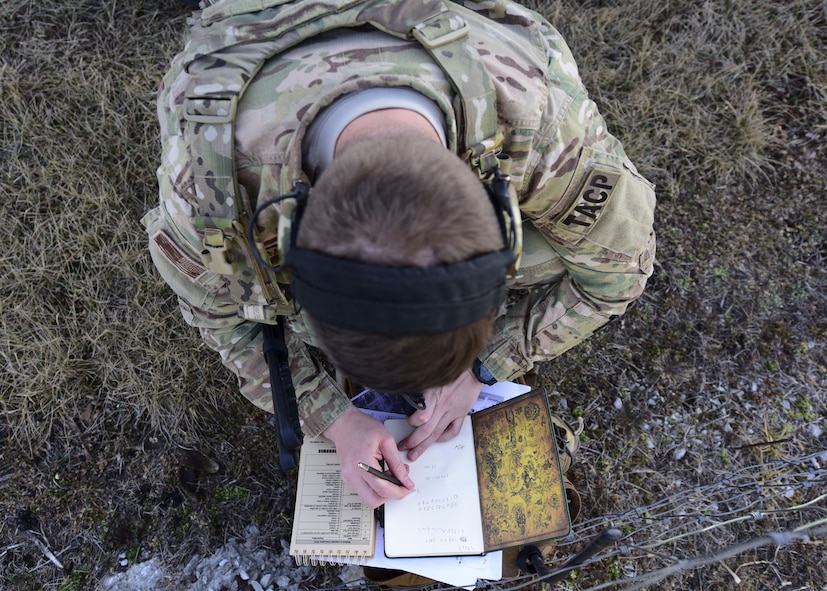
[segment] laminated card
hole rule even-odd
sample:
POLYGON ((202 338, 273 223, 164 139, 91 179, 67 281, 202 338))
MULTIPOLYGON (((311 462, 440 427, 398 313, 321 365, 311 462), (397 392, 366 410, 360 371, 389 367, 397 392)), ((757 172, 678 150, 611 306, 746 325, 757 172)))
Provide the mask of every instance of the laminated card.
POLYGON ((323 437, 305 438, 301 448, 298 475, 297 493, 290 552, 298 564, 315 564, 342 559, 359 560, 373 556, 375 541, 375 519, 373 511, 363 503, 357 494, 343 482, 333 443, 323 437))

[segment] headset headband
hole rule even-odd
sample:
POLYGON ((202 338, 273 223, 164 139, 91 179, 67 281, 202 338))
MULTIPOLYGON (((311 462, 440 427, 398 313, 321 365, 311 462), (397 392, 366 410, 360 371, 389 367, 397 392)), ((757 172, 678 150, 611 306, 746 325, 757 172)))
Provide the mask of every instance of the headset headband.
POLYGON ((294 247, 287 254, 286 265, 293 271, 291 286, 294 298, 316 318, 324 322, 347 329, 368 333, 400 336, 431 334, 449 331, 471 324, 496 310, 504 300, 506 292, 505 277, 515 255, 507 249, 489 253, 458 263, 428 267, 393 267, 364 263, 333 257, 314 251, 294 247))
POLYGON ((363 263, 297 247, 296 240, 308 195, 308 186, 301 182, 296 182, 291 193, 267 201, 258 207, 247 224, 247 239, 258 264, 276 272, 288 269, 292 272, 291 291, 296 301, 314 317, 328 324, 365 333, 395 336, 411 336, 447 332, 473 323, 494 312, 504 301, 506 293, 506 279, 518 263, 520 247, 519 211, 512 201, 508 188, 508 177, 496 169, 489 184, 485 187, 496 213, 506 248, 457 263, 427 267, 400 267, 363 263), (295 200, 296 206, 289 233, 289 246, 282 266, 274 267, 263 260, 254 240, 255 221, 265 208, 289 199, 295 200))

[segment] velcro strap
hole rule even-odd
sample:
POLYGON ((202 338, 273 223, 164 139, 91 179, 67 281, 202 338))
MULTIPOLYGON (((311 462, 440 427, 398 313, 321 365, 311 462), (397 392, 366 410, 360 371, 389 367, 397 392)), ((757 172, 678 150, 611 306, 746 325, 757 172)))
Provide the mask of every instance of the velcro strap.
POLYGON ((425 48, 431 50, 461 39, 467 36, 470 30, 468 24, 461 17, 446 10, 439 13, 416 25, 411 32, 414 38, 425 48))
MULTIPOLYGON (((265 305, 241 304, 238 308, 237 315, 242 318, 260 323, 275 325, 278 321, 279 314, 285 314, 286 311, 275 306, 265 305)), ((287 313, 293 312, 291 308, 287 313)))
POLYGON ((197 123, 217 124, 232 123, 236 114, 238 99, 237 95, 228 97, 189 97, 184 99, 183 104, 183 114, 185 119, 190 122, 197 123))

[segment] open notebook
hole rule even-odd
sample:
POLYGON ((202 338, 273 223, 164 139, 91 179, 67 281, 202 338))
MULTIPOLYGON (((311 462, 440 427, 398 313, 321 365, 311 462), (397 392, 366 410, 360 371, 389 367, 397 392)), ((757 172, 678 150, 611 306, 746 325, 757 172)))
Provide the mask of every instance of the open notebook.
MULTIPOLYGON (((417 488, 401 500, 388 501, 385 505, 385 554, 390 557, 473 555, 565 536, 570 532, 570 521, 554 431, 544 393, 536 391, 466 417, 460 434, 452 440, 433 444, 419 460, 410 463, 410 475, 417 488)), ((405 420, 385 421, 386 426, 399 442, 412 430, 405 420)))
MULTIPOLYGON (((401 500, 385 503, 384 554, 389 557, 468 556, 565 536, 571 531, 563 479, 553 429, 544 393, 538 390, 467 416, 459 436, 449 441, 434 444, 415 462, 408 462, 417 489, 401 500)), ((290 553, 300 563, 365 559, 375 554, 375 515, 342 480, 333 444, 322 437, 306 438, 302 446, 298 477, 298 486, 290 553)), ((399 441, 410 429, 404 420, 386 420, 385 424, 399 441)))

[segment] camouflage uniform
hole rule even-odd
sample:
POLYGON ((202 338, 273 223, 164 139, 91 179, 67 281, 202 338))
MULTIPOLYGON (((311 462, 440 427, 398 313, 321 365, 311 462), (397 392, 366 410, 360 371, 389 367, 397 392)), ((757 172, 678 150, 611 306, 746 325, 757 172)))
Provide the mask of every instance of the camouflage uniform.
MULTIPOLYGON (((652 185, 639 175, 617 139, 612 136, 581 83, 573 57, 559 33, 539 15, 516 4, 498 1, 456 7, 470 27, 467 43, 493 81, 496 90, 499 131, 504 135, 503 151, 512 157, 510 174, 520 200, 525 239, 522 267, 510 285, 510 297, 495 322, 494 336, 479 358, 498 381, 516 379, 540 361, 557 357, 624 310, 641 293, 652 271, 655 248, 653 227, 654 193, 652 185)), ((234 140, 237 179, 252 204, 288 191, 292 180, 303 177, 299 166, 302 136, 316 115, 336 98, 358 90, 382 86, 410 87, 434 101, 444 113, 449 148, 461 153, 453 86, 419 43, 361 27, 324 32, 266 61, 238 103, 234 140)), ((267 301, 255 281, 231 281, 204 268, 199 258, 204 230, 194 220, 193 205, 199 197, 193 178, 191 158, 197 158, 198 137, 187 138, 180 115, 187 83, 186 58, 200 50, 191 42, 175 60, 163 81, 158 102, 163 152, 159 175, 161 205, 145 217, 153 261, 178 296, 184 319, 199 330, 205 343, 220 354, 223 363, 238 375, 241 393, 256 405, 272 413, 268 370, 262 355, 260 324, 238 316, 239 304, 267 301)), ((348 407, 348 398, 309 352, 317 341, 301 313, 290 316, 287 339, 303 431, 311 436, 322 432, 348 407)), ((256 28, 255 14, 247 16, 248 31, 256 28)))

